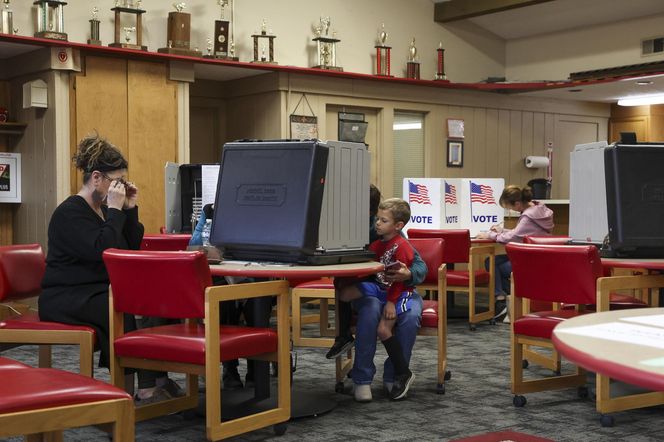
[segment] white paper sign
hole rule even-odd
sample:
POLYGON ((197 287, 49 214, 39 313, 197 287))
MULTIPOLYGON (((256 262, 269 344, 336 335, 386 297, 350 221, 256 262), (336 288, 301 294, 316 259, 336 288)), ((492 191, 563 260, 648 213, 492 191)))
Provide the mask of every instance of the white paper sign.
POLYGON ((567 328, 559 330, 555 330, 555 334, 563 334, 563 333, 600 339, 616 342, 620 342, 646 346, 660 349, 664 349, 664 329, 656 328, 621 322, 608 323, 585 326, 567 328))
POLYGON ((220 166, 218 165, 202 165, 201 171, 202 185, 202 206, 209 204, 214 204, 216 198, 217 184, 220 166))
POLYGON ((664 328, 664 314, 660 315, 637 316, 620 319, 623 321, 636 323, 640 324, 664 328))

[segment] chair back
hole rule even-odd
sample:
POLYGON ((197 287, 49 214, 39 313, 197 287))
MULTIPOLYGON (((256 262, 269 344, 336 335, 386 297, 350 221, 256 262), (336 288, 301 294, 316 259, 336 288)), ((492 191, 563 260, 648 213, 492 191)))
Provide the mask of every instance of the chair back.
POLYGON ((162 251, 181 251, 186 250, 191 239, 191 235, 187 234, 145 234, 141 243, 141 250, 162 251))
POLYGON ((41 283, 45 270, 46 263, 43 251, 39 244, 27 244, 23 245, 18 245, 0 246, 0 301, 25 298, 37 295, 41 292, 41 283))
POLYGON ((546 236, 523 236, 523 243, 528 244, 536 244, 559 245, 567 245, 572 238, 568 236, 554 235, 550 235, 546 236))
POLYGON ((471 244, 470 239, 470 232, 466 229, 409 229, 407 233, 409 238, 442 238, 444 241, 444 262, 449 264, 456 263, 469 263, 469 252, 471 244))
POLYGON ((424 283, 427 284, 437 284, 438 280, 438 270, 441 265, 445 263, 444 258, 444 249, 445 241, 440 238, 414 238, 409 240, 410 244, 416 249, 427 266, 428 271, 424 283))
POLYGON ((139 315, 169 318, 203 318, 205 314, 205 289, 212 284, 212 280, 208 262, 204 253, 199 251, 141 251, 113 249, 107 249, 102 255, 110 280, 115 311, 139 315))
POLYGON ((514 291, 513 295, 536 300, 577 304, 594 304, 596 300, 596 279, 602 276, 603 270, 598 250, 595 246, 542 245, 510 243, 506 245, 507 254, 512 264, 514 291))

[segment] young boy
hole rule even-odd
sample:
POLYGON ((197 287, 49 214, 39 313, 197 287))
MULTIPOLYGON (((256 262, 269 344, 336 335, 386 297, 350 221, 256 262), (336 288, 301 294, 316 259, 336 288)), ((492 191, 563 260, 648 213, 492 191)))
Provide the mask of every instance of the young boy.
MULTIPOLYGON (((414 376, 409 367, 400 344, 393 334, 397 316, 410 310, 410 304, 413 288, 405 286, 403 282, 386 280, 385 272, 380 272, 373 279, 358 282, 354 285, 354 289, 341 290, 340 297, 341 301, 348 302, 363 296, 370 296, 378 298, 384 304, 383 313, 378 328, 378 335, 386 350, 394 366, 395 374, 394 384, 390 393, 390 398, 394 400, 403 399, 406 395, 414 376)), ((380 238, 372 243, 368 248, 376 253, 377 260, 385 265, 386 270, 403 265, 411 266, 414 256, 414 250, 408 241, 401 235, 401 231, 410 218, 410 207, 406 201, 396 198, 392 198, 384 201, 379 205, 376 220, 376 231, 380 238)))

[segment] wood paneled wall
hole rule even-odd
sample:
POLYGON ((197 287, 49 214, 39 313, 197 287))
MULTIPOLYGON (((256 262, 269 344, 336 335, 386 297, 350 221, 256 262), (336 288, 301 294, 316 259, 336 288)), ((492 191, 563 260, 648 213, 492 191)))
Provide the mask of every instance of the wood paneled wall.
MULTIPOLYGON (((168 67, 164 64, 111 58, 89 57, 85 59, 85 72, 75 77, 75 95, 72 117, 74 127, 71 148, 74 155, 77 142, 83 137, 95 130, 114 144, 123 152, 129 163, 129 179, 137 184, 139 191, 140 218, 147 232, 157 233, 165 220, 164 193, 164 163, 177 161, 177 83, 168 79, 168 67)), ((72 175, 72 192, 76 192, 82 183, 80 173, 72 175)))

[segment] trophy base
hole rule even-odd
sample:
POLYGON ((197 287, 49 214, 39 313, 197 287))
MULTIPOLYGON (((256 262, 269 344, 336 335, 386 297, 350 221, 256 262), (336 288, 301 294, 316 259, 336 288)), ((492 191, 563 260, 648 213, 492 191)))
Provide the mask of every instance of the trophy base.
POLYGON ((66 33, 55 32, 51 31, 45 31, 41 32, 38 32, 34 34, 35 37, 40 38, 57 40, 64 41, 68 41, 68 38, 66 33))
POLYGON ((448 83, 451 81, 447 80, 446 76, 436 76, 434 79, 434 81, 436 81, 448 83))
POLYGON ((203 58, 212 59, 222 60, 233 61, 239 61, 239 57, 235 57, 220 55, 216 55, 208 54, 203 56, 203 58))
POLYGON ((272 65, 278 65, 278 63, 274 61, 258 60, 252 60, 251 63, 261 64, 272 65))
POLYGON ((338 66, 321 65, 317 65, 312 67, 312 68, 317 69, 331 70, 336 71, 343 72, 343 68, 338 66))
POLYGON ((380 77, 393 78, 394 76, 390 74, 387 74, 380 73, 376 74, 373 75, 380 77))
POLYGON ((98 40, 88 39, 87 42, 88 45, 102 46, 102 44, 101 40, 98 40))
POLYGON ((182 48, 159 48, 158 51, 159 53, 163 53, 175 55, 191 56, 196 57, 201 57, 202 55, 201 51, 197 50, 188 49, 182 48))
POLYGON ((148 50, 147 46, 143 46, 134 44, 124 43, 112 43, 107 46, 117 48, 130 49, 146 51, 148 50))

